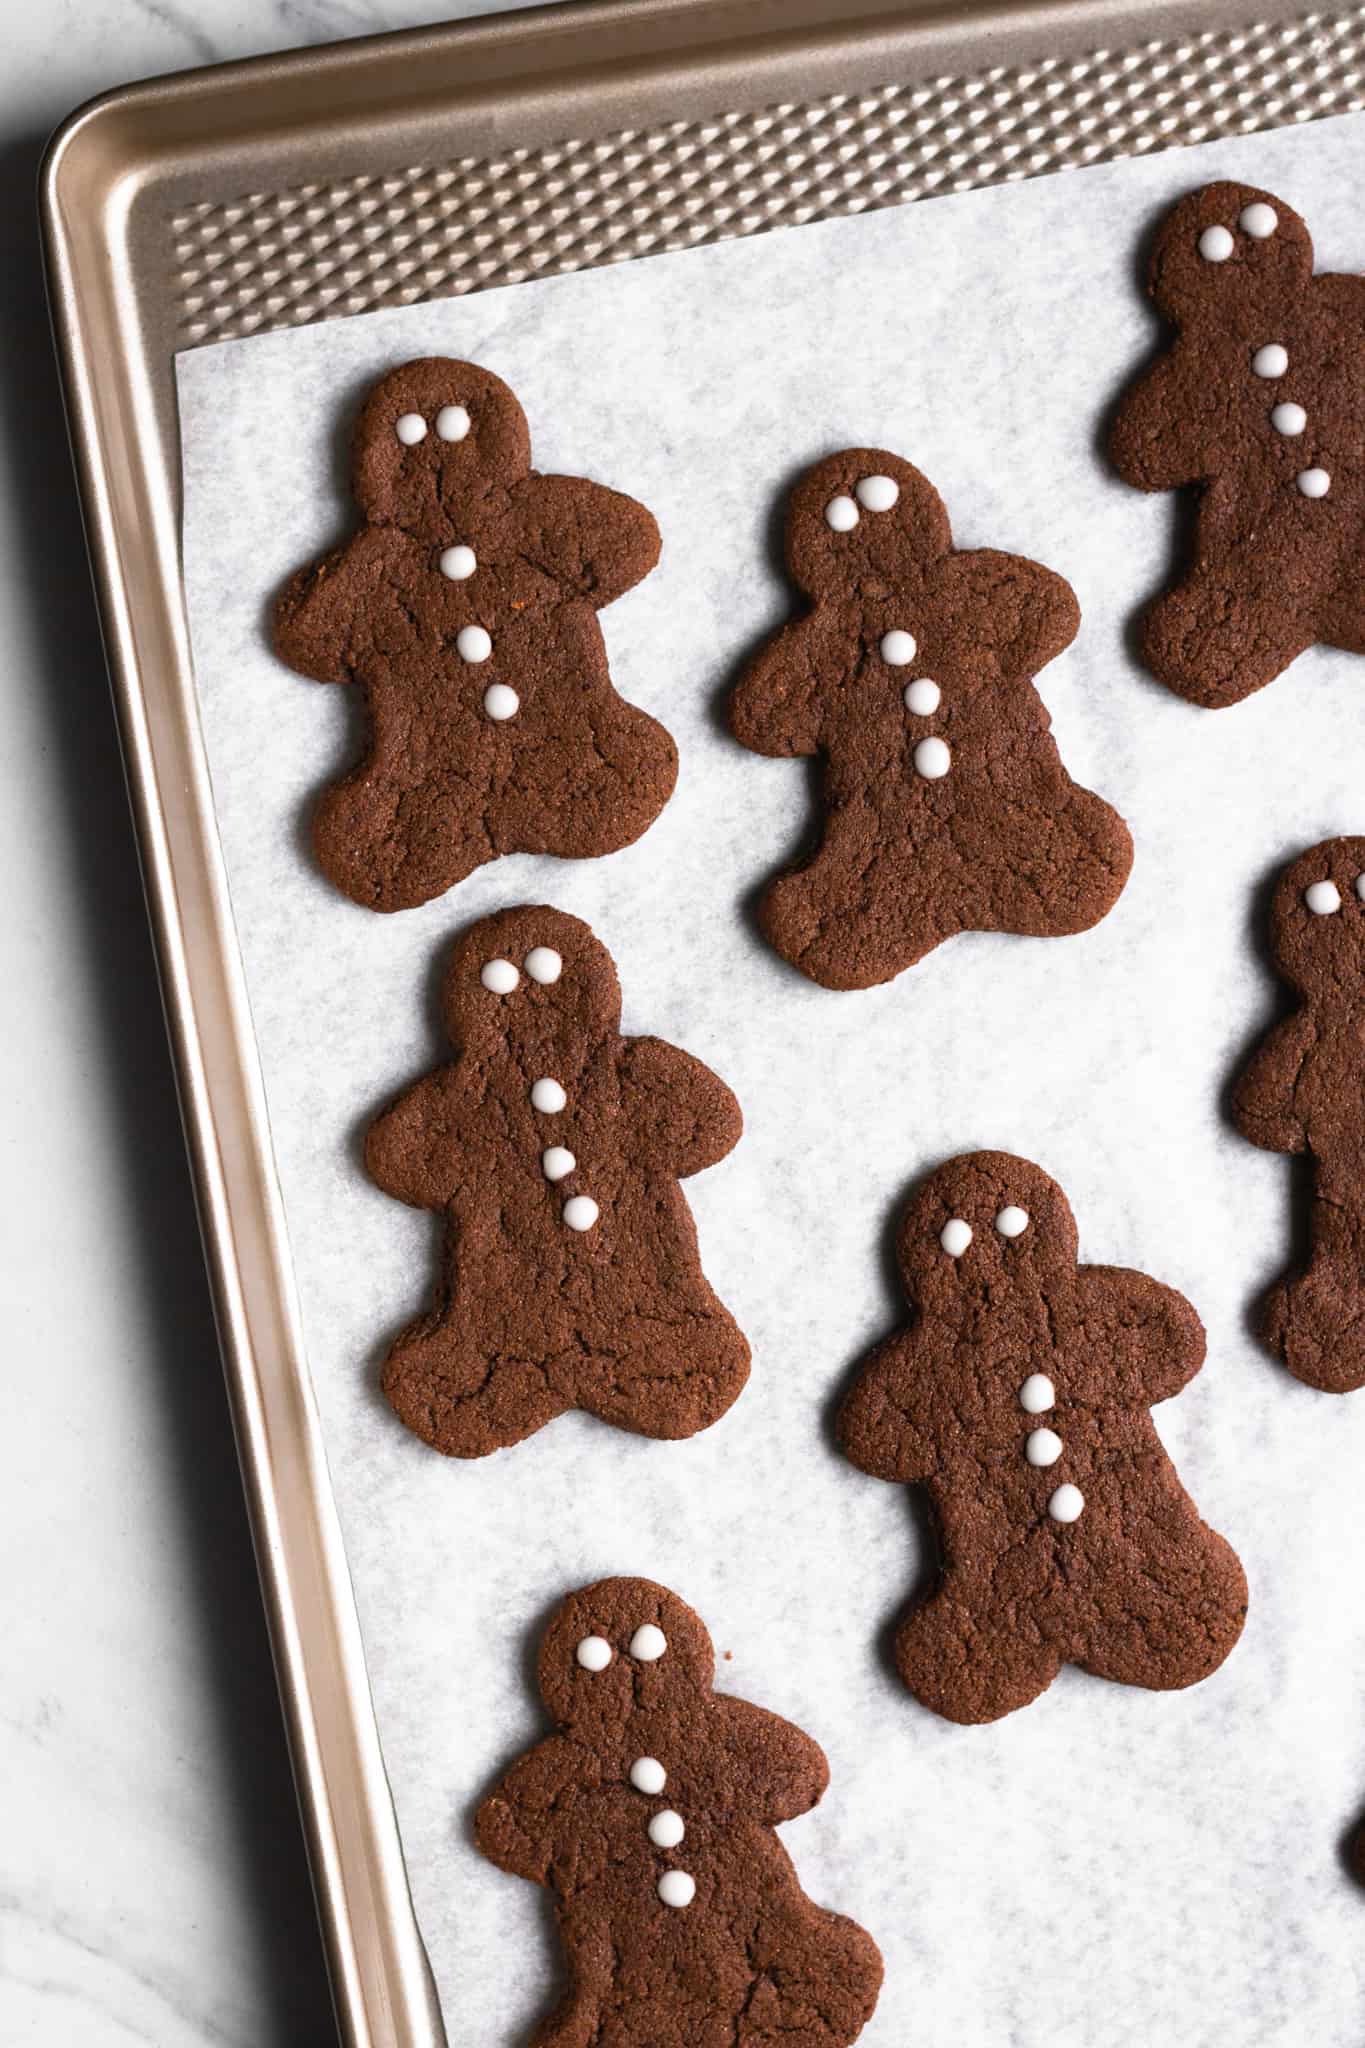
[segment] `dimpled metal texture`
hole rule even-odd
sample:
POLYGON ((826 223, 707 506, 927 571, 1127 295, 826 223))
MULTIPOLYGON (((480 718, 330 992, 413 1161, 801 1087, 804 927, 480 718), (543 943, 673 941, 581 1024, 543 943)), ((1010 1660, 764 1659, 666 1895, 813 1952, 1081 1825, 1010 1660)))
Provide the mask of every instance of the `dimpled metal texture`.
POLYGON ((1002 68, 637 130, 272 192, 185 208, 172 218, 179 345, 188 347, 333 317, 429 300, 1124 157, 1359 109, 1365 105, 1365 4, 1344 10, 1002 68))

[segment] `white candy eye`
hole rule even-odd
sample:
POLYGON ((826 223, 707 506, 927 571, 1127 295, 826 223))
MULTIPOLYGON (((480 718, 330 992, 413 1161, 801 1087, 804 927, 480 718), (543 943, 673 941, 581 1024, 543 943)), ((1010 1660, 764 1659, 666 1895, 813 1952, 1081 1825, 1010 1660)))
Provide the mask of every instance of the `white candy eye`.
POLYGON ((951 1218, 943 1227, 940 1233, 939 1241, 944 1252, 954 1259, 959 1258, 970 1246, 973 1236, 972 1228, 963 1218, 951 1218))
POLYGON ((667 1639, 663 1631, 655 1624, 644 1624, 636 1630, 629 1644, 629 1654, 638 1661, 653 1662, 659 1660, 667 1650, 667 1639))
POLYGON ((1281 343, 1269 343, 1258 347, 1252 357, 1252 367, 1254 374, 1264 379, 1276 379, 1283 376, 1288 370, 1289 360, 1287 349, 1281 343))
POLYGON ((868 511, 880 513, 890 510, 898 501, 899 487, 893 478, 878 474, 860 479, 855 487, 855 495, 860 505, 868 511))
POLYGON ((1327 915, 1337 912, 1341 907, 1342 900, 1337 885, 1328 878, 1312 883, 1304 892, 1304 902, 1310 911, 1318 915, 1327 915))
POLYGON ((1311 467, 1299 473, 1295 479, 1297 488, 1302 495, 1310 499, 1320 499, 1328 493, 1331 481, 1330 474, 1322 467, 1311 467))
POLYGON ((610 1643, 599 1635, 591 1635, 579 1641, 575 1653, 578 1664, 586 1670, 595 1673, 603 1670, 612 1662, 613 1652, 610 1643))
POLYGON ((520 977, 514 963, 502 958, 495 958, 485 963, 481 970, 480 978, 483 986, 491 992, 501 995, 511 994, 519 984, 520 977))
POLYGON ((418 413, 404 413, 396 422, 395 431, 398 441, 405 446, 413 446, 419 444, 426 436, 428 430, 426 420, 418 413))
POLYGON ((591 1197, 584 1195, 574 1195, 565 1202, 562 1212, 564 1222, 572 1230, 582 1233, 592 1229, 598 1219, 600 1213, 598 1205, 591 1197))
POLYGON ((657 1886, 658 1896, 663 1903, 673 1908, 687 1908, 695 1898, 696 1884, 691 1875, 681 1870, 670 1870, 660 1876, 657 1886))
POLYGON ((882 658, 889 666, 907 666, 913 659, 917 650, 917 644, 912 634, 905 630, 897 628, 889 631, 881 638, 879 650, 882 658))
POLYGON ((516 716, 520 707, 520 700, 516 691, 504 683, 494 683, 485 690, 482 702, 485 714, 496 723, 504 722, 516 716))
POLYGON ((1207 262, 1220 263, 1226 261, 1233 253, 1235 244, 1232 234, 1224 225, 1214 225, 1205 229, 1198 239, 1198 251, 1207 262))
POLYGON ((469 412, 461 405, 450 405, 442 408, 436 415, 435 425, 438 436, 445 442, 458 442, 467 436, 471 423, 469 412))
POLYGON ((908 709, 915 715, 928 716, 937 711, 941 702, 941 690, 937 682, 928 678, 917 678, 907 685, 904 692, 904 700, 908 709))
POLYGON ((1238 225, 1246 233, 1255 239, 1265 239, 1274 233, 1278 223, 1278 217, 1273 208, 1263 201, 1256 201, 1244 208, 1239 216, 1238 225))
POLYGON ((543 945, 534 947, 528 953, 524 963, 526 971, 533 980, 542 985, 552 984, 558 980, 562 972, 563 964, 561 955, 554 949, 543 945))
POLYGON ((858 508, 853 499, 846 495, 839 495, 828 502, 824 510, 824 518, 831 530, 841 533, 851 531, 859 522, 858 508))
POLYGON ((1010 1239, 1018 1237, 1027 1228, 1029 1221, 1028 1213, 1021 1207, 1014 1205, 1007 1205, 1000 1210, 995 1219, 995 1229, 1004 1237, 1010 1239))

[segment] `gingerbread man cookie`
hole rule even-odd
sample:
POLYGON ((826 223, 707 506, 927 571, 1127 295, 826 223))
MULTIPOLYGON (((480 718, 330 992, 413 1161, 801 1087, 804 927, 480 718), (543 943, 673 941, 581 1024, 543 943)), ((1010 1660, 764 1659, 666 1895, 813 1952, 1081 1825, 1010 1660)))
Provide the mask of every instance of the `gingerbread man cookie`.
POLYGON ((1261 1329, 1266 1342, 1298 1378, 1319 1389, 1340 1393, 1365 1386, 1365 837, 1345 837, 1323 842, 1302 855, 1285 871, 1276 888, 1271 913, 1271 941, 1277 968, 1303 999, 1298 1010, 1270 1033, 1240 1076, 1232 1097, 1234 1119, 1247 1139, 1272 1151, 1312 1154, 1316 1179, 1312 1216, 1312 1259, 1306 1271, 1273 1288, 1264 1307, 1261 1329))
POLYGON ((895 1660, 907 1686, 922 1703, 957 1723, 990 1722, 1036 1699, 1068 1661, 1102 1677, 1156 1689, 1184 1688, 1216 1671, 1241 1634, 1248 1600, 1245 1576, 1232 1548, 1200 1520, 1156 1434, 1148 1408, 1178 1393, 1198 1371, 1206 1349, 1200 1318, 1181 1295, 1138 1272, 1077 1264, 1077 1228, 1064 1194, 1038 1167, 1005 1153, 982 1152, 953 1159, 930 1176, 911 1201, 899 1232, 898 1259, 915 1321, 865 1359, 840 1419, 840 1436, 851 1461, 877 1478, 926 1486, 940 1542, 941 1582, 899 1629, 895 1660))
POLYGON ((791 1724, 738 1698, 713 1693, 713 1648, 701 1619, 668 1590, 647 1580, 617 1577, 570 1595, 549 1626, 539 1658, 540 1691, 559 1731, 518 1760, 476 1815, 478 1845, 501 1869, 552 1890, 571 1981, 558 2010, 535 2031, 534 2048, 840 2048, 855 2040, 875 2007, 882 1977, 881 1954, 861 1927, 809 1901, 773 1829, 815 1807, 826 1789, 829 1768, 818 1745, 791 1724))
POLYGON ((772 638, 747 668, 732 697, 729 723, 742 744, 768 756, 821 756, 826 816, 819 850, 770 885, 759 913, 765 934, 786 960, 829 989, 863 988, 891 979, 953 934, 972 929, 1042 936, 1076 933, 1096 924, 1114 904, 1130 872, 1133 845, 1123 820, 1101 799, 1070 781, 1031 677, 1071 642, 1080 620, 1074 593, 1060 577, 1022 556, 954 548, 946 510, 931 484, 907 462, 884 451, 853 448, 815 465, 792 490, 786 525, 787 568, 813 609, 772 638))
POLYGON ((608 952, 581 920, 544 906, 510 909, 475 923, 456 943, 442 993, 446 1026, 460 1056, 408 1089, 369 1129, 365 1163, 378 1186, 403 1201, 443 1213, 448 1225, 443 1277, 434 1310, 400 1334, 384 1366, 383 1388, 399 1416, 423 1439, 449 1455, 474 1458, 521 1440, 567 1409, 582 1408, 622 1428, 658 1438, 688 1437, 719 1419, 748 1377, 749 1345, 702 1275, 692 1217, 678 1181, 722 1159, 739 1139, 742 1119, 735 1097, 707 1066, 658 1038, 620 1036, 620 987, 608 952))
POLYGON ((1141 626, 1141 654, 1153 674, 1177 693, 1210 709, 1235 703, 1267 684, 1315 641, 1365 652, 1365 602, 1360 571, 1365 510, 1365 441, 1359 392, 1365 361, 1365 279, 1347 275, 1313 275, 1313 247, 1305 223, 1280 198, 1243 185, 1220 181, 1177 203, 1160 228, 1149 266, 1148 293, 1178 331, 1171 349, 1125 394, 1109 440, 1113 461, 1123 479, 1148 492, 1200 487, 1193 567, 1185 579, 1150 605, 1141 626))
POLYGON ((408 363, 382 379, 363 406, 355 434, 352 489, 367 523, 353 539, 292 579, 275 606, 274 645, 287 664, 316 681, 360 684, 369 713, 369 747, 360 765, 326 792, 314 816, 314 841, 320 863, 334 884, 363 906, 392 912, 424 903, 502 853, 521 851, 585 858, 617 851, 640 836, 667 802, 676 780, 677 752, 666 730, 615 694, 596 612, 649 574, 660 554, 657 526, 645 507, 592 481, 532 472, 527 421, 513 392, 495 376, 468 363, 434 358, 408 363))

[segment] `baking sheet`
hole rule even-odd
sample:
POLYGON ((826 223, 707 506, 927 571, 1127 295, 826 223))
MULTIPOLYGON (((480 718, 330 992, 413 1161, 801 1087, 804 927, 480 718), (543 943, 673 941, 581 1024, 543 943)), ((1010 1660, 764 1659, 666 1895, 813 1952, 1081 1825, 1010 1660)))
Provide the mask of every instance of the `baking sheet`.
POLYGON ((882 1943, 889 1974, 868 2043, 1148 2044, 1358 2043, 1365 2021, 1365 1899, 1340 1863, 1339 1841, 1365 1791, 1365 1405, 1300 1388, 1252 1340, 1247 1309, 1288 1255, 1290 1165, 1245 1145, 1219 1112, 1225 1083, 1280 1001, 1257 942, 1266 877, 1311 839, 1361 827, 1359 663, 1318 649, 1240 709, 1203 715, 1154 685, 1125 655, 1125 622, 1166 573, 1172 506, 1119 485, 1098 453, 1104 409, 1155 339, 1134 268, 1143 228, 1178 193, 1217 175, 1268 185, 1307 215, 1323 268, 1365 262, 1357 189, 1365 128, 1350 118, 191 353, 179 359, 188 600, 211 767, 308 1341, 417 1909, 455 2042, 519 2043, 559 1985, 547 1903, 476 1856, 468 1819, 492 1776, 545 1729, 529 1670, 542 1620, 564 1589, 611 1571, 659 1577, 699 1608, 723 1654, 721 1684, 805 1726, 828 1750, 834 1783, 822 1808, 782 1831, 812 1897, 857 1917, 882 1943), (905 1493, 857 1474, 833 1448, 828 1415, 855 1357, 897 1320, 887 1231, 910 1180, 943 1157, 982 1144, 1023 1152, 1059 1178, 1077 1208, 1083 1258, 1136 1265, 1188 1293, 1209 1327, 1209 1365, 1156 1420, 1201 1511, 1239 1548, 1253 1588, 1247 1634, 1221 1673, 1186 1695, 1152 1696, 1065 1671, 1042 1701, 990 1729, 956 1730, 917 1707, 886 1666, 886 1631, 920 1573, 920 1530, 905 1493), (745 1104, 747 1135, 728 1161, 688 1184, 708 1274, 754 1344, 753 1380, 730 1416, 691 1444, 655 1445, 567 1416, 518 1449, 471 1466, 445 1462, 403 1431, 376 1391, 379 1358, 434 1278, 437 1226, 375 1192, 358 1165, 363 1125, 395 1089, 443 1057, 433 998, 450 935, 499 904, 543 899, 587 917, 617 958, 629 1031, 657 1031, 712 1063, 745 1104), (263 637, 270 593, 350 525, 345 436, 354 400, 391 363, 426 351, 473 357, 509 380, 528 408, 538 468, 588 473, 649 503, 666 536, 660 570, 602 616, 617 684, 676 734, 683 763, 675 799, 639 845, 598 864, 508 858, 424 909, 384 920, 337 896, 306 857, 311 796, 354 755, 352 693, 308 684, 276 664, 263 637), (751 895, 801 835, 810 797, 805 767, 752 757, 725 737, 718 704, 740 658, 793 607, 774 555, 780 489, 807 462, 848 443, 889 446, 918 463, 945 494, 959 542, 1027 551, 1071 578, 1085 614, 1078 642, 1040 678, 1067 767, 1125 811, 1138 844, 1131 884, 1100 928, 1070 941, 962 937, 886 989, 835 996, 789 972, 754 934, 751 895))

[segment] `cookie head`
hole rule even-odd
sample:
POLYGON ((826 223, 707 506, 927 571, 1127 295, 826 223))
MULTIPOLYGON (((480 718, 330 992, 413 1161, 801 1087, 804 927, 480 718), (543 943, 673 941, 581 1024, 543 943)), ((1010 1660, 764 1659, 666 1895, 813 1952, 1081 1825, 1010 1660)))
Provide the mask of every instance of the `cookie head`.
POLYGON ((1365 837, 1342 837, 1322 842, 1293 861, 1277 883, 1271 910, 1272 942, 1278 966, 1285 977, 1310 998, 1345 994, 1354 1002, 1365 980, 1365 837))
POLYGON ((710 1692, 714 1674, 714 1654, 708 1633, 697 1615, 665 1587, 643 1579, 613 1577, 571 1594, 551 1621, 539 1653, 539 1683, 546 1707, 560 1727, 620 1735, 635 1714, 676 1706, 681 1698, 710 1692))
POLYGON ((353 487, 358 503, 372 523, 396 525, 425 539, 445 538, 459 524, 461 510, 492 487, 506 487, 527 474, 530 457, 529 431, 521 406, 509 387, 488 371, 454 359, 425 358, 395 368, 373 388, 362 409, 355 433, 353 487))
POLYGON ((1243 308, 1249 317, 1259 305, 1276 305, 1310 281, 1313 265, 1312 242, 1304 221, 1274 195, 1235 182, 1218 182, 1191 194, 1174 207, 1158 231, 1150 266, 1150 292, 1163 312, 1180 323, 1202 319, 1231 324, 1243 308))
POLYGON ((790 494, 786 530, 786 558, 794 581, 811 596, 833 595, 877 582, 897 591, 916 586, 928 568, 951 547, 951 530, 944 503, 927 479, 905 459, 883 450, 850 449, 828 458, 807 471, 790 494))
POLYGON ((450 1039, 465 1052, 493 1058, 506 1054, 524 1061, 574 1042, 593 1042, 620 1024, 621 990, 610 955, 585 922, 549 906, 519 906, 479 920, 457 939, 443 985, 443 1014, 450 1039))
POLYGON ((933 1173, 914 1194, 898 1234, 898 1257, 909 1295, 924 1309, 954 1318, 966 1308, 1004 1304, 1013 1284, 1035 1289, 1046 1280, 1074 1271, 1077 1255, 1077 1226, 1059 1185, 1032 1163, 1006 1153, 980 1152, 953 1159, 933 1173))

